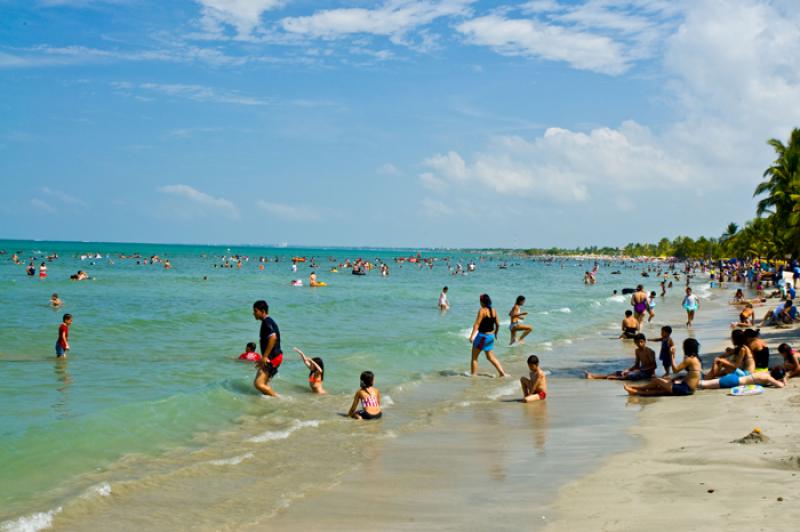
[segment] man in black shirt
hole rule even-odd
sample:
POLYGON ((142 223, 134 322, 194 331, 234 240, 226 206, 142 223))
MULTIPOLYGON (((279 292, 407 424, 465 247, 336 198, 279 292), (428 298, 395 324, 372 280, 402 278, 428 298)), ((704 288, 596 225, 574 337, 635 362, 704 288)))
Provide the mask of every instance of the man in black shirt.
POLYGON ((267 302, 263 300, 258 300, 253 305, 253 314, 256 320, 261 321, 259 344, 262 356, 262 360, 258 367, 258 371, 254 381, 254 387, 265 395, 278 397, 270 385, 271 378, 276 374, 283 359, 283 355, 280 344, 280 331, 275 321, 269 315, 269 310, 267 302))

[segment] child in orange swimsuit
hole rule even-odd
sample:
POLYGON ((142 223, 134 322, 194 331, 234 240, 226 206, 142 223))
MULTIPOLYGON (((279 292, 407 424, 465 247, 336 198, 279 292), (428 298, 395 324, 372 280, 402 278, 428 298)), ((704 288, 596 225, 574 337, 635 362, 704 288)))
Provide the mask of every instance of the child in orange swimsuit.
POLYGON ((322 395, 327 393, 323 388, 324 372, 324 361, 319 357, 309 358, 298 348, 294 347, 293 349, 297 352, 306 366, 309 370, 309 385, 312 392, 322 395))

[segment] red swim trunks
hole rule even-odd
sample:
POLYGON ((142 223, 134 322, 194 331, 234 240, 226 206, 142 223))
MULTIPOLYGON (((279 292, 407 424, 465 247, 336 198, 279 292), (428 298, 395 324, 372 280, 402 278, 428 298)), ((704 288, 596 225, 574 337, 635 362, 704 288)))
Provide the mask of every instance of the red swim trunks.
POLYGON ((539 396, 540 400, 545 400, 547 395, 546 392, 542 391, 540 393, 539 391, 537 395, 539 396))

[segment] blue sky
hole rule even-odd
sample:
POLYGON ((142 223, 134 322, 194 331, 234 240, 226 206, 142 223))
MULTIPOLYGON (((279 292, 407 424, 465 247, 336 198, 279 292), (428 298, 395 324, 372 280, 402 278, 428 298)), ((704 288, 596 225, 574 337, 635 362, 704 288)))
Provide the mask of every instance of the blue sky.
POLYGON ((679 235, 718 235, 730 220, 741 224, 755 214, 752 191, 774 155, 764 142, 771 137, 785 138, 800 122, 800 17, 791 0, 620 0, 485 2, 464 0, 311 2, 303 0, 0 0, 0 237, 81 240, 328 245, 527 247, 620 244, 679 235))

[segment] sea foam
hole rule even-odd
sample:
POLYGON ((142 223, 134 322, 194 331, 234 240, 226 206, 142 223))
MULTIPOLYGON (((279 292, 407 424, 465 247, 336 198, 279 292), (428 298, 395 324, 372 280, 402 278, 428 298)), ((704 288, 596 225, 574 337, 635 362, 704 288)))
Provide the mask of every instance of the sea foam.
POLYGON ((233 465, 237 465, 249 459, 254 457, 254 455, 251 451, 242 455, 236 456, 226 459, 213 460, 208 463, 219 466, 233 465))
POLYGON ((52 526, 54 516, 62 511, 61 506, 48 512, 41 512, 21 517, 12 521, 7 521, 0 525, 0 529, 4 532, 36 532, 40 530, 46 529, 52 526))
POLYGON ((290 427, 282 431, 268 431, 262 434, 249 439, 247 441, 255 443, 261 443, 269 441, 285 439, 298 430, 308 427, 318 427, 321 421, 313 420, 306 421, 294 420, 290 427))

